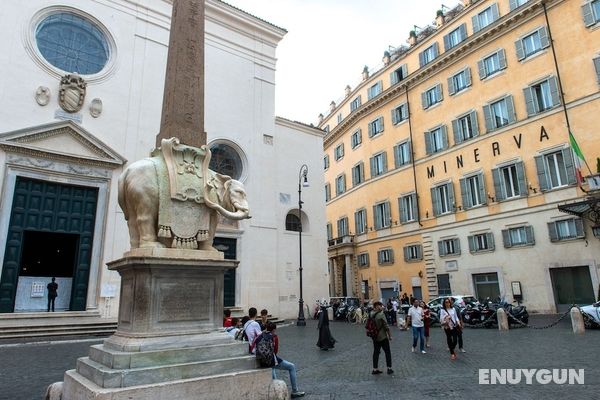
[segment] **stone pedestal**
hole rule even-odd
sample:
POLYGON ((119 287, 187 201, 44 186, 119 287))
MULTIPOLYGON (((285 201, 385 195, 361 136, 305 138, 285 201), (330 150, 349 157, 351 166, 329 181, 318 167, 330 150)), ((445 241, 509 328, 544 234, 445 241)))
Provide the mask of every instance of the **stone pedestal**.
POLYGON ((136 249, 108 264, 109 269, 118 271, 122 279, 117 332, 101 345, 91 346, 89 356, 78 359, 76 369, 65 373, 62 400, 101 399, 227 399, 232 398, 267 399, 272 378, 270 369, 257 369, 255 356, 248 354, 248 344, 236 341, 222 330, 224 270, 237 267, 237 261, 223 259, 222 253, 193 250, 165 249, 136 249))

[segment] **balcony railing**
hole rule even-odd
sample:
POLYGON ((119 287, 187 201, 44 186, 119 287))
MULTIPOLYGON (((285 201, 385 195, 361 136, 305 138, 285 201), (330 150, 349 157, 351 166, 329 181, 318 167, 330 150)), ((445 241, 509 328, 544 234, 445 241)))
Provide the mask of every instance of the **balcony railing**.
POLYGON ((331 239, 328 240, 328 245, 329 247, 341 245, 352 245, 354 244, 355 236, 353 235, 345 235, 343 236, 331 239))

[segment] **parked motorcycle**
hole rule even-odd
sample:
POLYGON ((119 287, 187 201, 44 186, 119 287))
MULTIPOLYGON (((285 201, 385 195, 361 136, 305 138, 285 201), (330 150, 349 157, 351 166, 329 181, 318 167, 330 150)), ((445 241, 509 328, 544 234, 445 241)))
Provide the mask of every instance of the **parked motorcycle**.
POLYGON ((500 304, 503 307, 507 314, 508 320, 509 325, 514 324, 522 325, 519 322, 523 324, 528 324, 529 315, 527 310, 525 306, 523 305, 514 306, 510 303, 505 301, 500 304))
POLYGON ((461 310, 461 317, 465 323, 473 326, 483 324, 483 326, 487 328, 491 328, 496 322, 494 316, 496 312, 495 308, 491 304, 487 303, 482 305, 473 305, 469 304, 461 310))

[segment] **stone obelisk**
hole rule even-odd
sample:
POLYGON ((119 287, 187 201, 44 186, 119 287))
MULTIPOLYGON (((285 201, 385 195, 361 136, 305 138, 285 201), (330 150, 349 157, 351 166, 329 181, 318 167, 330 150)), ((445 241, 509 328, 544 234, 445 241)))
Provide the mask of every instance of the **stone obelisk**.
POLYGON ((173 6, 163 101, 162 116, 160 131, 156 138, 156 147, 160 146, 161 140, 177 137, 181 143, 189 146, 200 147, 206 143, 206 134, 204 130, 204 31, 205 11, 204 0, 173 0, 173 6))

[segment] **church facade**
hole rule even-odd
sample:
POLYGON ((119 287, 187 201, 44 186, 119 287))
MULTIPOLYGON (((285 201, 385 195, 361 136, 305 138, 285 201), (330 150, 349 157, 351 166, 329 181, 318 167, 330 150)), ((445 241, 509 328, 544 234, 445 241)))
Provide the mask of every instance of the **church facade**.
MULTIPOLYGON (((0 59, 5 66, 0 93, 3 117, 0 121, 0 309, 1 313, 46 311, 46 285, 54 276, 59 286, 56 311, 86 311, 108 317, 117 317, 120 276, 106 268, 106 263, 122 256, 129 248, 128 228, 117 202, 117 178, 128 164, 151 154, 160 124, 172 2, 164 0, 132 1, 85 0, 49 1, 38 0, 23 2, 10 1, 4 4, 0 29, 5 39, 0 59)), ((276 47, 287 31, 217 0, 207 0, 206 5, 205 68, 205 128, 212 153, 211 168, 241 181, 247 190, 252 219, 236 222, 221 220, 213 246, 241 262, 238 268, 225 273, 225 306, 267 308, 271 314, 292 319, 298 312, 299 282, 298 222, 302 222, 304 273, 304 299, 326 297, 328 277, 325 234, 317 222, 325 220, 321 167, 322 130, 274 116, 275 95, 276 47), (299 215, 296 182, 302 164, 308 165, 310 185, 302 190, 304 205, 299 215)))

